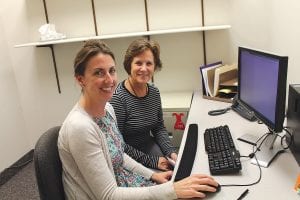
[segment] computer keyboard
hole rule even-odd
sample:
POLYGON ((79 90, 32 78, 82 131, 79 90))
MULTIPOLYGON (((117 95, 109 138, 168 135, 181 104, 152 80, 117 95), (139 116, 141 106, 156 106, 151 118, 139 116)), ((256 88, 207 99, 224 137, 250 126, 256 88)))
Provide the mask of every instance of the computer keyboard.
POLYGON ((242 168, 240 160, 240 155, 237 149, 236 150, 228 125, 205 129, 204 138, 205 149, 208 155, 209 167, 212 175, 217 175, 235 173, 239 172, 242 168))
POLYGON ((187 136, 183 152, 175 178, 175 181, 178 181, 189 176, 190 176, 191 171, 193 166, 196 153, 197 149, 198 137, 198 128, 197 124, 190 124, 188 130, 187 136))

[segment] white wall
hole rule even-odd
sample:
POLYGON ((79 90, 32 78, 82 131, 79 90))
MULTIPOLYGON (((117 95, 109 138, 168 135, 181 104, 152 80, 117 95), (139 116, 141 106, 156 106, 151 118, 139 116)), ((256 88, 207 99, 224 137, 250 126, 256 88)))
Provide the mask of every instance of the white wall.
MULTIPOLYGON (((5 87, 4 92, 5 98, 0 98, 1 105, 5 105, 0 115, 0 119, 3 125, 0 137, 0 154, 1 158, 0 171, 14 162, 33 147, 42 132, 53 126, 60 125, 71 108, 79 97, 80 92, 74 81, 72 66, 75 55, 82 43, 77 43, 58 45, 54 47, 62 93, 57 93, 57 88, 50 49, 46 47, 38 48, 34 47, 18 48, 12 48, 16 44, 30 42, 39 40, 38 28, 46 22, 42 0, 13 0, 8 2, 1 1, 0 23, 1 43, 1 86, 5 87)), ((164 68, 155 78, 156 84, 164 91, 177 91, 197 89, 201 88, 198 66, 203 63, 202 44, 201 39, 202 33, 188 33, 152 37, 161 43, 164 68), (174 87, 178 79, 182 80, 178 87, 174 87), (187 75, 182 77, 182 71, 187 75), (191 76, 195 80, 190 82, 191 76)), ((120 0, 106 1, 96 1, 98 33, 103 34, 146 30, 144 4, 138 0, 127 2, 120 0)), ((95 35, 93 24, 90 1, 86 1, 52 0, 47 2, 49 21, 55 24, 58 32, 66 33, 68 37, 95 35)), ((192 0, 188 2, 181 0, 170 0, 162 2, 157 0, 152 0, 148 2, 149 14, 149 25, 152 30, 158 29, 182 27, 201 25, 201 8, 198 0, 192 0)), ((119 80, 124 80, 127 76, 122 66, 123 55, 128 45, 134 38, 124 38, 120 39, 106 40, 116 54, 119 80)), ((217 16, 212 22, 220 20, 217 16)))
POLYGON ((231 28, 230 33, 232 44, 232 46, 235 56, 232 58, 236 60, 237 50, 237 46, 242 45, 277 53, 281 55, 285 55, 289 57, 288 76, 287 83, 300 83, 300 76, 299 78, 300 68, 299 50, 300 42, 300 28, 298 24, 300 24, 300 1, 296 0, 288 0, 284 1, 278 0, 245 0, 241 1, 237 0, 230 0, 230 16, 232 28, 231 28))
MULTIPOLYGON (((202 88, 201 78, 199 68, 204 62, 203 51, 202 32, 195 32, 191 33, 183 33, 151 36, 151 38, 158 41, 161 46, 161 56, 163 64, 163 69, 155 75, 154 82, 162 92, 189 91, 198 90, 202 88)), ((164 1, 156 0, 150 0, 148 5, 149 7, 149 25, 151 30, 183 27, 202 26, 202 22, 201 1, 195 0, 184 1, 180 0, 175 1, 171 0, 164 1)), ((229 41, 228 30, 222 30, 220 31, 209 31, 205 33, 206 43, 207 62, 211 62, 221 60, 225 62, 229 62, 228 58, 230 57, 228 51, 229 45, 227 41, 229 41)), ((228 24, 229 19, 227 14, 228 10, 228 0, 209 0, 204 2, 204 6, 205 26, 213 25, 228 24)))
MULTIPOLYGON (((24 110, 20 101, 20 97, 13 66, 15 59, 19 59, 26 55, 23 53, 16 57, 12 53, 13 49, 12 44, 12 33, 14 36, 23 37, 26 33, 26 28, 19 22, 23 21, 19 18, 24 17, 24 12, 19 9, 22 5, 19 7, 13 7, 11 2, 7 2, 4 4, 2 3, 0 7, 0 80, 0 89, 1 93, 0 104, 1 105, 0 112, 1 129, 0 134, 0 171, 12 164, 32 148, 29 142, 30 138, 24 118, 24 110), (16 31, 19 24, 21 28, 25 28, 22 34, 18 31, 16 31), (17 13, 13 15, 9 13, 12 9, 17 13), (7 16, 9 16, 11 21, 7 22, 7 16)), ((21 72, 26 77, 26 59, 23 59, 24 63, 20 67, 21 72)))

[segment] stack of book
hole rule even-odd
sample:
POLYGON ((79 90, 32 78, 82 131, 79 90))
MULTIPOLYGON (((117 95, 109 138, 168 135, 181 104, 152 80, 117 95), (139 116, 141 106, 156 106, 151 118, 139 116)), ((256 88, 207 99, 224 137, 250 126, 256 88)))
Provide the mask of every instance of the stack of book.
POLYGON ((236 64, 228 65, 223 65, 221 61, 209 64, 200 66, 200 71, 202 76, 203 94, 204 97, 213 99, 218 100, 230 101, 237 93, 238 78, 238 71, 237 66, 236 64))

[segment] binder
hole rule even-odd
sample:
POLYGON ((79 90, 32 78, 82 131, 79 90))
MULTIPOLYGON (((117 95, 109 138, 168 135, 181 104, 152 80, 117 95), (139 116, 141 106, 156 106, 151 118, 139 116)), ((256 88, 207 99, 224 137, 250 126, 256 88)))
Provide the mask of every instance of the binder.
POLYGON ((221 60, 217 62, 200 66, 200 70, 202 77, 203 98, 216 100, 220 101, 231 102, 233 97, 237 92, 237 87, 238 79, 237 81, 238 71, 237 66, 236 64, 230 65, 222 65, 222 64, 221 60))
POLYGON ((207 76, 208 71, 210 71, 220 66, 222 66, 222 61, 220 61, 206 65, 203 65, 199 67, 202 76, 202 80, 203 92, 205 92, 205 95, 209 96, 208 86, 209 88, 208 78, 208 74, 207 76))

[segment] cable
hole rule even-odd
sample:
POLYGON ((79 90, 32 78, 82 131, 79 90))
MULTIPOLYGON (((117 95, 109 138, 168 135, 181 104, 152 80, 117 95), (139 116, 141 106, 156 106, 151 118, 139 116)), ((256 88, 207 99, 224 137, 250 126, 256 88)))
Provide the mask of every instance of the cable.
POLYGON ((33 161, 33 159, 29 159, 31 160, 28 160, 21 164, 16 166, 13 166, 6 168, 8 170, 18 168, 20 168, 24 166, 33 161))
MULTIPOLYGON (((259 163, 255 154, 254 153, 254 157, 257 163, 257 165, 259 169, 259 176, 258 180, 252 183, 246 184, 230 184, 220 185, 223 187, 232 187, 247 186, 251 186, 256 184, 260 182, 261 181, 262 173, 261 167, 259 163)), ((253 150, 254 152, 254 149, 253 150)))
POLYGON ((239 156, 242 157, 246 157, 253 158, 255 153, 259 150, 260 150, 260 148, 262 144, 266 139, 269 133, 270 132, 266 133, 260 137, 258 139, 255 143, 257 147, 258 142, 262 139, 263 139, 259 146, 255 149, 255 152, 254 149, 255 145, 253 145, 253 152, 251 153, 247 156, 239 156))
POLYGON ((263 122, 257 118, 258 119, 257 122, 259 124, 263 124, 263 122))
POLYGON ((283 142, 284 138, 286 141, 287 136, 285 133, 285 135, 281 137, 281 145, 285 151, 287 149, 293 144, 294 140, 293 135, 288 129, 288 127, 283 127, 283 130, 285 130, 285 132, 289 135, 290 139, 289 144, 288 143, 286 147, 284 147, 283 142))
POLYGON ((223 114, 230 110, 231 110, 231 106, 223 109, 212 110, 208 112, 208 115, 215 116, 223 114))
MULTIPOLYGON (((274 133, 272 133, 273 131, 269 128, 268 127, 269 132, 268 132, 263 135, 255 142, 256 146, 254 145, 253 146, 253 152, 251 153, 247 156, 239 156, 241 157, 245 157, 254 158, 259 169, 259 176, 258 180, 252 183, 246 184, 225 184, 220 186, 225 187, 242 186, 251 186, 256 184, 260 182, 262 177, 262 170, 260 165, 256 156, 256 153, 260 148, 266 139, 274 133), (256 145, 258 144, 260 140, 262 140, 258 146, 256 145), (256 150, 255 148, 256 147, 256 150)), ((288 148, 289 148, 293 141, 293 136, 289 130, 288 131, 288 127, 283 127, 283 131, 284 129, 289 136, 290 136, 291 140, 287 146, 288 147, 284 147, 283 144, 283 139, 286 139, 287 135, 281 136, 277 134, 281 139, 281 146, 282 146, 284 150, 288 148)))
POLYGON ((247 186, 251 186, 256 184, 260 182, 261 181, 262 173, 261 167, 258 161, 256 156, 256 152, 260 149, 261 145, 263 144, 267 137, 271 135, 270 129, 269 132, 266 133, 259 138, 255 143, 256 144, 255 146, 253 145, 252 153, 251 153, 247 156, 239 156, 242 157, 247 157, 252 158, 254 157, 256 161, 257 165, 259 169, 259 176, 257 180, 255 182, 247 184, 225 184, 220 186, 225 187, 232 187, 247 186), (257 145, 260 140, 262 140, 260 144, 257 147, 257 145), (255 148, 256 146, 256 150, 255 148))
MULTIPOLYGON (((269 128, 268 127, 269 132, 266 133, 259 138, 255 143, 256 145, 253 145, 252 153, 251 153, 247 156, 239 156, 241 157, 245 157, 254 158, 259 169, 259 178, 255 182, 247 184, 226 184, 220 186, 224 187, 228 187, 247 186, 251 186, 256 184, 260 182, 262 177, 262 170, 260 165, 256 156, 256 153, 260 148, 266 139, 273 134, 273 131, 269 128), (258 144, 260 140, 262 140, 258 146, 257 145, 258 144), (256 150, 255 148, 256 146, 256 150)), ((288 134, 291 139, 289 143, 285 148, 283 145, 283 140, 287 138, 287 135, 281 136, 277 134, 281 139, 281 146, 282 146, 284 150, 289 148, 290 146, 293 142, 293 135, 288 129, 288 127, 283 127, 283 130, 288 134)))

